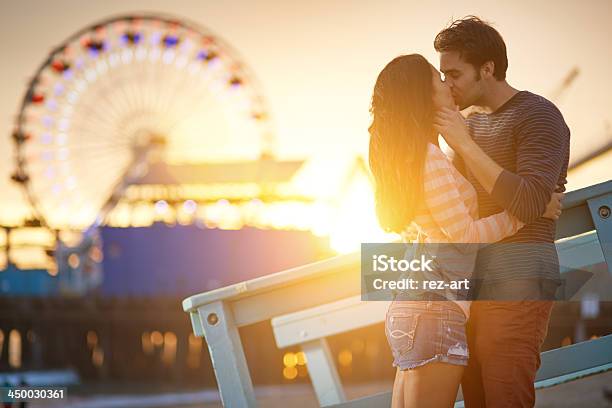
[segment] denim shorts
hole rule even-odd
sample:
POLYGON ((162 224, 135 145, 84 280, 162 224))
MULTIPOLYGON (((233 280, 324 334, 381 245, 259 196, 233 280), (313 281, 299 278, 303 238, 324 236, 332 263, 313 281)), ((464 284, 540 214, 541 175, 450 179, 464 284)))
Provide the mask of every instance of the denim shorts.
POLYGON ((394 358, 393 365, 403 370, 419 367, 431 362, 443 362, 451 364, 467 366, 469 356, 466 335, 466 317, 462 310, 455 302, 446 300, 393 300, 387 312, 385 322, 385 332, 394 358))

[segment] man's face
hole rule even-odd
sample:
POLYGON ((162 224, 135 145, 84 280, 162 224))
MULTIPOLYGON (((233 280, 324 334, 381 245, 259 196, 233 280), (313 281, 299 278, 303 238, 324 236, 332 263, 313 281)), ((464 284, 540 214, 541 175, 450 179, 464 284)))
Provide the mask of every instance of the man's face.
POLYGON ((433 93, 432 98, 434 106, 437 110, 439 110, 445 107, 452 108, 454 109, 455 104, 450 91, 448 84, 442 81, 440 72, 431 65, 432 77, 432 85, 433 93))
POLYGON ((440 53, 440 71, 445 75, 445 82, 449 85, 453 99, 458 106, 462 110, 477 103, 481 99, 483 92, 483 83, 478 73, 473 66, 462 59, 458 51, 450 51, 440 53))

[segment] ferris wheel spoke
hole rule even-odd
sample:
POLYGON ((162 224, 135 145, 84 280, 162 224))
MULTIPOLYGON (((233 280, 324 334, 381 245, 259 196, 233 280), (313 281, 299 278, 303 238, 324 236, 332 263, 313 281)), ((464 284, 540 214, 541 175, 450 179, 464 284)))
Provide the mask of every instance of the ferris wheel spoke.
POLYGON ((184 106, 189 107, 189 110, 185 109, 186 113, 173 120, 169 126, 168 133, 170 133, 175 130, 175 128, 184 122, 195 114, 203 112, 205 107, 212 105, 215 101, 215 94, 212 93, 210 89, 204 88, 198 94, 194 95, 188 99, 186 97, 184 106))
POLYGON ((93 144, 91 145, 87 145, 73 146, 67 147, 68 151, 72 153, 86 154, 90 151, 95 151, 97 155, 108 155, 123 152, 129 149, 130 145, 117 146, 113 145, 97 145, 93 144))
POLYGON ((115 80, 108 86, 110 87, 111 85, 115 96, 111 102, 116 105, 121 112, 129 112, 138 109, 134 101, 131 100, 131 97, 128 92, 129 83, 128 78, 122 76, 113 79, 115 80))
POLYGON ((111 99, 109 95, 107 95, 109 87, 101 89, 97 89, 92 102, 87 105, 83 104, 78 107, 84 109, 86 114, 87 114, 91 117, 98 117, 101 123, 108 124, 120 121, 122 116, 121 112, 125 112, 123 109, 122 103, 115 99, 111 99))
POLYGON ((144 90, 144 89, 148 84, 145 82, 144 77, 145 70, 143 64, 138 64, 137 67, 139 69, 134 71, 134 78, 141 80, 136 80, 132 82, 134 95, 137 104, 141 109, 146 110, 149 106, 144 90))
MULTIPOLYGON (((196 113, 205 107, 201 105, 203 101, 204 102, 214 103, 216 95, 207 88, 202 88, 199 94, 192 95, 188 98, 185 97, 180 99, 178 103, 169 109, 176 112, 180 115, 184 112, 188 112, 183 117, 189 117, 196 113)), ((171 123, 169 131, 170 133, 173 129, 175 123, 171 123)), ((185 119, 181 116, 175 122, 180 122, 185 119)))
MULTIPOLYGON (((181 77, 177 78, 177 74, 173 76, 170 76, 171 80, 163 81, 158 76, 157 81, 160 85, 158 88, 158 93, 155 99, 156 102, 156 106, 158 106, 159 112, 167 112, 173 102, 172 94, 172 90, 177 84, 181 77)), ((169 71, 169 67, 163 66, 162 68, 163 74, 162 78, 167 76, 166 72, 169 71)))
POLYGON ((119 116, 117 113, 108 108, 111 104, 103 103, 96 103, 95 106, 92 102, 92 104, 83 104, 79 105, 79 109, 86 117, 103 125, 117 120, 119 116))
MULTIPOLYGON (((170 93, 165 99, 165 104, 162 109, 163 111, 167 111, 178 105, 186 105, 187 98, 179 98, 178 95, 184 96, 189 94, 193 88, 192 78, 188 75, 184 73, 183 75, 178 75, 179 79, 173 85, 170 89, 170 93)), ((199 85, 204 86, 205 82, 199 85)))
POLYGON ((186 123, 190 120, 197 114, 201 114, 207 110, 205 108, 214 104, 214 100, 207 98, 202 98, 190 111, 174 120, 168 127, 168 134, 172 134, 178 128, 186 123))
POLYGON ((136 102, 130 94, 128 89, 130 82, 130 72, 123 72, 125 67, 120 67, 118 72, 111 70, 108 75, 109 79, 105 85, 107 85, 97 93, 98 95, 104 99, 107 105, 113 107, 117 112, 115 116, 118 121, 122 116, 122 112, 127 112, 139 108, 136 102))
POLYGON ((85 138, 91 138, 107 144, 114 144, 121 145, 124 143, 129 143, 129 140, 126 140, 119 135, 115 129, 109 126, 101 126, 94 131, 93 132, 92 128, 87 126, 88 123, 78 122, 71 128, 70 133, 73 142, 81 141, 85 138))
MULTIPOLYGON (((80 112, 67 132, 80 140, 84 133, 92 136, 106 134, 112 135, 113 126, 111 122, 107 122, 94 118, 91 116, 84 113, 82 115, 80 112), (95 132, 91 130, 95 128, 95 132)), ((118 138, 116 142, 121 142, 118 138)))
POLYGON ((87 109, 87 113, 98 118, 103 121, 113 121, 119 119, 122 110, 116 106, 118 105, 111 100, 110 100, 106 94, 109 88, 109 84, 100 86, 98 83, 91 92, 91 98, 84 103, 78 104, 79 108, 87 109))
MULTIPOLYGON (((175 97, 179 92, 184 90, 184 88, 178 86, 176 82, 181 82, 181 85, 186 85, 190 83, 188 74, 178 75, 179 79, 175 78, 175 82, 171 84, 167 83, 165 87, 160 87, 156 101, 159 107, 160 111, 165 112, 171 110, 173 106, 175 106, 177 102, 175 97)), ((205 89, 216 79, 216 75, 219 75, 220 70, 211 70, 209 65, 204 65, 204 72, 208 74, 204 79, 199 81, 199 86, 205 89)), ((182 100, 187 100, 186 95, 181 95, 183 96, 182 100)), ((168 67, 162 67, 162 69, 168 69, 168 67)))

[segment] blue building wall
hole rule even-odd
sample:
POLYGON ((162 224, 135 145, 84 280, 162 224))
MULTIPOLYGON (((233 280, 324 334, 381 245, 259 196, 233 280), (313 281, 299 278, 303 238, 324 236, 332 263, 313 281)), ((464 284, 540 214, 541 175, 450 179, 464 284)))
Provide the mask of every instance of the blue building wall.
POLYGON ((50 276, 46 270, 21 270, 10 264, 6 269, 0 272, 0 293, 4 296, 56 296, 59 292, 59 281, 56 277, 50 276))
MULTIPOLYGON (((296 231, 262 230, 247 228, 236 230, 202 229, 192 225, 171 227, 164 224, 156 224, 145 228, 117 228, 105 227, 100 230, 103 245, 102 284, 96 291, 103 296, 123 297, 128 296, 186 296, 312 262, 330 255, 327 239, 315 237, 308 232, 296 231)), ((57 276, 50 276, 46 270, 20 270, 10 265, 6 270, 0 272, 0 296, 56 296, 70 292, 73 271, 63 271, 57 276)))
POLYGON ((108 296, 126 296, 189 295, 272 273, 318 260, 328 254, 328 240, 316 237, 308 232, 296 231, 262 230, 251 228, 236 230, 202 229, 192 225, 169 227, 163 223, 144 228, 102 228, 101 235, 104 250, 102 294, 108 296))

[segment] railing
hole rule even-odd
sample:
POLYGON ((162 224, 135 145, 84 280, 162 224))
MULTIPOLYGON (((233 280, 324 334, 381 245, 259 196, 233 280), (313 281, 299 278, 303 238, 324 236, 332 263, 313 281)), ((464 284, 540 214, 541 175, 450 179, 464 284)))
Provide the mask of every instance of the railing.
MULTIPOLYGON (((310 376, 320 404, 356 407, 381 407, 390 405, 390 392, 347 402, 326 342, 325 337, 382 321, 385 315, 381 311, 385 302, 360 302, 360 253, 352 253, 317 262, 189 297, 183 301, 183 309, 189 313, 195 335, 206 337, 223 405, 229 407, 256 407, 254 392, 238 330, 242 326, 272 319, 277 345, 281 347, 299 343, 306 354, 310 376)), ((561 265, 567 266, 562 273, 575 268, 606 262, 609 274, 604 278, 612 277, 612 180, 569 193, 565 197, 563 213, 557 228, 557 245, 561 265)), ((542 366, 538 373, 536 387, 543 387, 583 375, 612 368, 612 335, 542 353, 542 366)), ((591 289, 610 293, 612 287, 599 286, 591 289)), ((580 299, 582 288, 573 298, 580 299)))

